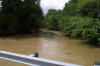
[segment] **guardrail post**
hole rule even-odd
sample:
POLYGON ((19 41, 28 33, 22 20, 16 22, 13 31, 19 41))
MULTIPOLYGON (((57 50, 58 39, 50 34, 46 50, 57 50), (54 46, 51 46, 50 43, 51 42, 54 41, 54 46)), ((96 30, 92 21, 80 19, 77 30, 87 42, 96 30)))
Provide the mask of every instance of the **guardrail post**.
POLYGON ((38 57, 40 55, 37 53, 33 53, 29 56, 34 57, 38 57))

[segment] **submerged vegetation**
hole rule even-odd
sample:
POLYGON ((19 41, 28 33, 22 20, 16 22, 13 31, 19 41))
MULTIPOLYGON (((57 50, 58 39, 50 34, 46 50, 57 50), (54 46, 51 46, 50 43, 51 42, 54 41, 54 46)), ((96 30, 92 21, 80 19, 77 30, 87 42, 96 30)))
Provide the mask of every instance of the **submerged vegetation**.
POLYGON ((46 15, 45 14, 44 22, 47 28, 49 29, 56 30, 60 30, 64 35, 76 38, 80 38, 85 40, 86 43, 99 45, 100 47, 100 1, 98 0, 71 0, 67 3, 66 3, 64 8, 62 9, 64 10, 58 10, 50 9, 46 15))

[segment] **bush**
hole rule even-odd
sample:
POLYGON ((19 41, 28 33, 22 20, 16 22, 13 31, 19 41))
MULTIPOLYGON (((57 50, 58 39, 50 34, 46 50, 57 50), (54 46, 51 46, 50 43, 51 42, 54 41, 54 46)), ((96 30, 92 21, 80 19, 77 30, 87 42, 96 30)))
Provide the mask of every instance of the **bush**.
POLYGON ((75 29, 70 32, 72 32, 71 37, 81 38, 82 36, 82 31, 84 30, 80 29, 75 29))
POLYGON ((95 19, 88 17, 82 17, 74 16, 76 17, 72 17, 68 20, 64 20, 66 21, 70 21, 68 22, 64 22, 63 20, 63 24, 60 20, 60 26, 62 26, 61 29, 64 34, 71 37, 77 38, 81 38, 85 40, 87 44, 88 43, 96 43, 97 44, 98 43, 98 39, 100 35, 99 36, 100 30, 100 26, 99 28, 100 24, 99 21, 95 19))
POLYGON ((98 44, 100 47, 100 38, 98 38, 98 44))
POLYGON ((58 18, 57 20, 58 17, 54 15, 53 15, 49 17, 49 20, 47 26, 48 24, 48 29, 53 30, 59 30, 58 25, 58 18))
POLYGON ((86 43, 90 43, 93 44, 93 43, 97 44, 98 42, 99 34, 96 30, 92 29, 87 29, 83 30, 82 36, 85 41, 86 39, 86 43))
POLYGON ((62 16, 62 11, 60 10, 51 9, 47 11, 49 12, 45 15, 44 20, 44 24, 47 26, 44 26, 51 30, 60 30, 59 25, 59 21, 62 16))
POLYGON ((60 30, 64 35, 69 35, 66 33, 68 33, 67 29, 68 31, 68 25, 70 18, 71 17, 63 16, 63 17, 59 19, 58 25, 60 30))

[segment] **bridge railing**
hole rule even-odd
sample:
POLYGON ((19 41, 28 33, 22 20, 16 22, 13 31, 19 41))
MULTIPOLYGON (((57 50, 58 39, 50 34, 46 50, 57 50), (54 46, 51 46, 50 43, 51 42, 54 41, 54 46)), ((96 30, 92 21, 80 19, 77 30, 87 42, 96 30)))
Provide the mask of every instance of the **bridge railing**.
POLYGON ((12 52, 0 51, 0 59, 8 60, 11 61, 20 63, 25 64, 31 66, 81 66, 79 65, 73 64, 61 62, 51 60, 45 59, 35 57, 31 57, 35 55, 26 56, 28 55, 26 55, 13 53, 12 52))

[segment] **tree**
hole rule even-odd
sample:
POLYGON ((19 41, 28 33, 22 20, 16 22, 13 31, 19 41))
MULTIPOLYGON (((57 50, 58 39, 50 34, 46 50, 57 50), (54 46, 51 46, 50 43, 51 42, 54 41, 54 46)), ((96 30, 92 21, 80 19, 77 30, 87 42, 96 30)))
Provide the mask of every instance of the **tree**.
POLYGON ((19 20, 20 24, 19 22, 20 26, 19 29, 20 27, 20 31, 18 32, 22 31, 23 33, 32 32, 32 30, 38 31, 42 23, 42 19, 43 15, 42 11, 39 5, 34 2, 38 2, 35 0, 24 0, 23 4, 23 8, 20 9, 22 10, 18 12, 18 16, 19 20))
POLYGON ((63 10, 64 15, 69 16, 76 16, 77 14, 77 4, 79 0, 70 0, 69 2, 65 4, 65 6, 63 10))
POLYGON ((2 13, 4 14, 8 13, 12 14, 13 13, 17 10, 18 10, 18 7, 22 6, 22 1, 20 0, 2 0, 1 4, 2 6, 2 13))
POLYGON ((39 0, 22 0, 24 1, 20 0, 2 0, 2 7, 0 13, 0 26, 1 24, 0 29, 3 31, 0 31, 0 34, 3 35, 10 35, 22 33, 30 33, 34 31, 38 31, 42 23, 42 21, 43 15, 42 10, 40 6, 39 0), (5 29, 6 26, 6 31, 5 29))
POLYGON ((58 25, 59 19, 62 15, 62 11, 60 10, 58 10, 58 11, 54 9, 50 9, 49 11, 48 9, 48 12, 45 16, 44 20, 46 25, 47 25, 48 29, 55 30, 59 30, 59 26, 58 25))
POLYGON ((84 0, 86 1, 80 0, 78 6, 78 11, 81 16, 89 16, 95 18, 100 18, 100 7, 99 9, 100 5, 100 1, 98 0, 84 0))

